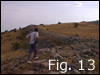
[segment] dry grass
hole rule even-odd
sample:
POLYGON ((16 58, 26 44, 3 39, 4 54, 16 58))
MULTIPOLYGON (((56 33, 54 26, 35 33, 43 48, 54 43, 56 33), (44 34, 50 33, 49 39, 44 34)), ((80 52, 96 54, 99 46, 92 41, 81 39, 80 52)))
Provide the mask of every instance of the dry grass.
POLYGON ((25 51, 20 49, 16 51, 10 51, 5 53, 1 53, 1 64, 9 63, 9 62, 17 59, 18 58, 24 58, 22 57, 26 58, 24 57, 28 55, 27 51, 25 51), (9 60, 5 62, 6 59, 7 59, 9 60))
POLYGON ((26 52, 20 49, 21 50, 14 51, 12 47, 12 43, 17 42, 15 41, 19 42, 20 41, 16 39, 16 37, 21 35, 20 30, 16 32, 11 32, 4 34, 1 35, 3 39, 1 41, 1 64, 4 60, 5 62, 5 59, 10 58, 10 59, 14 59, 16 56, 23 55, 23 56, 26 55, 26 52))
POLYGON ((48 32, 52 32, 57 34, 70 35, 76 35, 76 34, 82 37, 89 37, 98 38, 99 40, 99 26, 89 24, 85 23, 79 23, 79 24, 78 28, 76 28, 74 27, 74 23, 66 23, 68 24, 64 23, 66 24, 57 24, 49 25, 45 25, 45 28, 44 26, 40 26, 38 27, 48 32), (48 27, 48 31, 47 29, 48 27))
MULTIPOLYGON (((79 23, 79 24, 78 28, 76 28, 74 27, 74 23, 66 23, 68 24, 64 23, 66 24, 57 24, 49 25, 45 25, 45 27, 41 25, 42 26, 37 26, 47 32, 50 32, 58 34, 67 35, 75 35, 77 34, 78 36, 85 37, 91 37, 99 39, 99 26, 89 24, 83 23, 79 23)), ((16 32, 12 32, 5 34, 1 35, 3 39, 1 41, 1 64, 4 64, 2 63, 6 60, 5 59, 9 58, 11 59, 15 59, 17 55, 18 56, 23 57, 26 55, 28 55, 27 51, 29 50, 25 51, 22 49, 16 50, 18 51, 13 51, 12 44, 12 43, 18 41, 16 42, 20 42, 20 40, 18 40, 15 38, 21 35, 22 35, 20 31, 20 30, 16 32)), ((65 55, 65 51, 66 52, 70 49, 67 47, 63 48, 65 49, 59 54, 61 54, 65 55)), ((42 57, 41 58, 41 59, 45 58, 49 58, 49 56, 45 55, 42 57)), ((96 64, 96 66, 100 65, 99 64, 98 62, 100 61, 97 61, 96 64)), ((100 69, 97 67, 96 70, 100 69)), ((55 67, 54 68, 55 70, 55 67)))

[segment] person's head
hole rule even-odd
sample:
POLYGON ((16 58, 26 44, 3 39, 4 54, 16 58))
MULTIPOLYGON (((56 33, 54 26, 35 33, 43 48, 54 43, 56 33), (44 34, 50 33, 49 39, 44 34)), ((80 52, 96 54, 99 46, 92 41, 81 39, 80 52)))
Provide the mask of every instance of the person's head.
POLYGON ((34 31, 37 32, 38 32, 38 28, 35 28, 34 31))

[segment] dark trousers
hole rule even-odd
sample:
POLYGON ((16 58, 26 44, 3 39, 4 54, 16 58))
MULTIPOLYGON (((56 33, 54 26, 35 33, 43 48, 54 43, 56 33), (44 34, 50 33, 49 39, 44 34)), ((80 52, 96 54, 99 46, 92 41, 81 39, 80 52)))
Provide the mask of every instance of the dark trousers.
POLYGON ((29 53, 28 57, 28 61, 30 61, 31 57, 31 55, 34 49, 34 59, 36 57, 38 48, 38 44, 30 44, 29 53))

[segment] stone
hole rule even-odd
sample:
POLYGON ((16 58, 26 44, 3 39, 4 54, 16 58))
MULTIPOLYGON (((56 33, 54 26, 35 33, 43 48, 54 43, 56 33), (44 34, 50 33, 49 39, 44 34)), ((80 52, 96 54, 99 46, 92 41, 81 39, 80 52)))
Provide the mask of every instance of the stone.
POLYGON ((35 74, 35 71, 24 71, 23 74, 35 74))
POLYGON ((81 74, 79 70, 78 72, 78 70, 74 68, 74 72, 77 74, 81 74))
POLYGON ((45 59, 41 60, 33 61, 32 64, 35 69, 38 70, 42 67, 41 66, 42 63, 47 61, 48 60, 45 59))
POLYGON ((7 74, 13 74, 13 70, 7 70, 7 74))
POLYGON ((37 63, 42 63, 48 61, 45 59, 41 60, 39 60, 31 62, 34 64, 36 63, 39 64, 37 63))
MULTIPOLYGON (((95 57, 95 53, 89 49, 87 49, 83 51, 83 54, 86 55, 94 57, 95 57)), ((86 57, 87 57, 88 56, 86 56, 86 57)))
POLYGON ((54 58, 59 57, 62 59, 63 59, 63 57, 57 53, 55 53, 54 58))
POLYGON ((47 74, 61 74, 61 73, 53 71, 51 71, 47 74))
POLYGON ((49 63, 47 62, 45 62, 41 64, 41 68, 49 68, 49 63))
POLYGON ((55 46, 56 50, 62 49, 62 46, 55 46))
POLYGON ((74 63, 78 63, 79 61, 79 59, 78 58, 74 56, 72 59, 73 64, 74 63))
POLYGON ((93 74, 95 73, 89 72, 87 73, 89 74, 93 74))
POLYGON ((50 51, 50 49, 48 48, 42 48, 44 49, 40 49, 38 53, 39 54, 43 54, 51 52, 50 51))
POLYGON ((56 52, 55 48, 52 48, 51 50, 51 54, 53 54, 53 56, 56 52))
POLYGON ((91 49, 91 51, 96 52, 94 53, 99 54, 99 50, 91 49))
POLYGON ((58 59, 59 61, 63 61, 64 58, 60 55, 58 53, 54 53, 56 54, 53 56, 54 59, 58 59))
POLYGON ((25 63, 27 61, 25 60, 21 60, 20 59, 19 64, 25 63))
POLYGON ((84 55, 86 53, 90 53, 92 51, 90 49, 87 49, 83 50, 84 55))
POLYGON ((86 71, 83 71, 82 74, 86 74, 86 71))
POLYGON ((16 67, 20 66, 19 65, 19 62, 17 62, 13 65, 16 67))

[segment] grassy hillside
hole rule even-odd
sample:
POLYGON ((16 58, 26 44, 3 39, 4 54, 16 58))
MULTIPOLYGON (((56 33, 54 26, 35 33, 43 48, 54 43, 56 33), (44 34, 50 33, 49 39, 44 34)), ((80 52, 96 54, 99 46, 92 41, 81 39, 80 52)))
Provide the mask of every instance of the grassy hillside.
MULTIPOLYGON (((16 31, 6 32, 8 33, 1 34, 1 68, 2 66, 1 70, 2 74, 9 74, 13 73, 14 74, 22 74, 23 72, 27 70, 31 70, 36 71, 34 72, 38 74, 41 73, 46 74, 44 73, 49 73, 48 68, 46 65, 47 68, 43 67, 44 66, 43 64, 39 63, 35 63, 35 66, 39 68, 40 69, 34 68, 34 63, 31 65, 27 64, 27 57, 29 49, 29 46, 27 41, 25 37, 26 37, 27 34, 33 31, 35 27, 39 28, 39 35, 40 33, 39 42, 39 53, 38 51, 39 60, 46 60, 46 62, 43 62, 48 64, 48 62, 47 62, 51 57, 51 59, 55 57, 54 56, 56 52, 61 55, 59 58, 59 56, 57 57, 56 58, 62 61, 64 60, 68 62, 72 66, 74 71, 68 72, 70 74, 77 74, 76 70, 74 70, 76 67, 77 65, 79 69, 79 64, 73 64, 76 62, 82 59, 84 59, 84 61, 86 61, 90 58, 94 59, 96 61, 95 66, 96 64, 96 69, 93 71, 92 72, 86 71, 84 73, 82 72, 79 73, 84 74, 90 73, 97 74, 99 73, 99 37, 99 27, 98 25, 94 25, 86 23, 79 23, 78 28, 76 28, 74 27, 74 23, 62 23, 64 24, 59 24, 45 25, 33 26, 35 25, 30 25, 26 27, 16 31), (39 67, 38 65, 43 65, 39 67), (64 58, 62 59, 61 57, 62 57, 64 58)), ((53 70, 55 74, 55 71, 56 67, 55 66, 53 70)), ((87 62, 84 63, 87 64, 87 62)), ((84 67, 87 68, 87 66, 84 67)))
POLYGON ((67 23, 63 24, 55 24, 42 26, 42 25, 38 27, 48 32, 52 32, 57 34, 70 35, 77 35, 81 37, 89 37, 98 38, 99 40, 99 26, 92 25, 87 23, 79 23, 79 24, 78 28, 76 28, 74 27, 74 23, 67 23))

